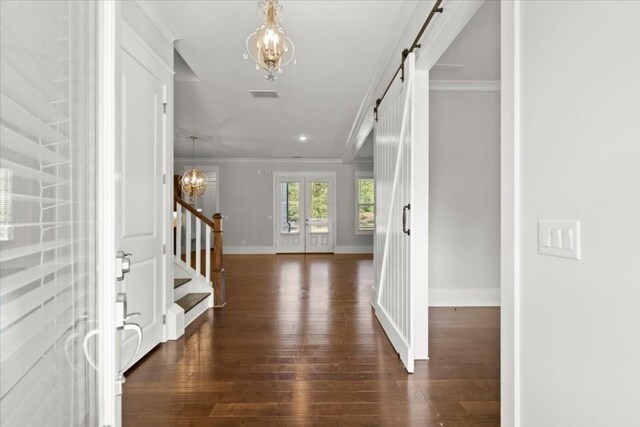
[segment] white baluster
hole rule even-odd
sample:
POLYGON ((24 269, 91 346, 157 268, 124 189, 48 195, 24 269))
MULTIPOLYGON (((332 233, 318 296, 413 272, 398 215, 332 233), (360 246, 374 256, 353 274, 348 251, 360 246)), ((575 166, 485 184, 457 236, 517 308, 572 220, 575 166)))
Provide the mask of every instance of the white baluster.
POLYGON ((187 211, 185 212, 186 228, 185 232, 186 236, 186 264, 191 268, 191 246, 192 234, 191 229, 192 217, 191 212, 187 211))
POLYGON ((211 283, 211 237, 213 229, 209 226, 205 224, 205 232, 206 236, 205 241, 205 275, 207 283, 211 283))
POLYGON ((202 221, 197 217, 194 216, 195 221, 196 241, 196 263, 195 268, 198 275, 201 275, 201 225, 202 221))
POLYGON ((175 240, 176 253, 175 255, 177 259, 181 260, 182 246, 181 238, 182 238, 183 215, 182 211, 183 209, 181 205, 177 204, 176 207, 176 214, 177 216, 175 240))

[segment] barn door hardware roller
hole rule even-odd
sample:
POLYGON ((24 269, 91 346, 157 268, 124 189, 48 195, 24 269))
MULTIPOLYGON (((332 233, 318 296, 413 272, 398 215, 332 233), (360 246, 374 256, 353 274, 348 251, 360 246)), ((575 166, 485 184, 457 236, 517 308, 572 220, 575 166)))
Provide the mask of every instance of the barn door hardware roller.
POLYGON ((409 54, 413 52, 416 48, 420 48, 421 46, 419 42, 428 26, 436 13, 442 13, 443 9, 441 6, 443 0, 438 0, 431 10, 418 34, 409 48, 403 50, 401 56, 402 56, 401 63, 391 79, 391 80, 380 98, 377 99, 374 108, 374 113, 375 121, 378 122, 378 115, 379 107, 399 73, 400 73, 401 81, 404 82, 404 63, 409 54))

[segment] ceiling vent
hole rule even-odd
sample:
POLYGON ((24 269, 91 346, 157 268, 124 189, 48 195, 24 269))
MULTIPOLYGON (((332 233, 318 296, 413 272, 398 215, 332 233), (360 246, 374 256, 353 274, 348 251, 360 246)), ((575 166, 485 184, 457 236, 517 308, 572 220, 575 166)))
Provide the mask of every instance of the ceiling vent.
POLYGON ((250 93, 251 94, 253 98, 279 98, 277 91, 273 90, 251 90, 250 93))

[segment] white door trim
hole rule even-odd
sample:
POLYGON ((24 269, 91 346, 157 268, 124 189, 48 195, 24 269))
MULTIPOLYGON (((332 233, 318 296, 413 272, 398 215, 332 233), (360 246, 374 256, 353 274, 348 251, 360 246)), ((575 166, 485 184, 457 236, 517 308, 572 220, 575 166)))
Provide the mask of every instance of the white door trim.
POLYGON ((118 119, 120 115, 119 89, 120 71, 119 55, 120 51, 119 25, 121 18, 121 3, 113 0, 106 0, 97 3, 98 23, 98 82, 97 129, 98 161, 101 166, 98 170, 97 224, 98 236, 97 260, 98 266, 98 320, 99 326, 98 349, 98 380, 99 422, 100 426, 121 426, 121 419, 118 403, 119 399, 116 378, 119 368, 118 352, 119 338, 116 332, 115 304, 117 291, 115 271, 116 267, 116 224, 113 220, 115 216, 116 186, 115 162, 116 156, 116 142, 119 138, 118 119))
MULTIPOLYGON (((334 243, 333 245, 335 250, 337 239, 336 233, 337 225, 337 209, 336 200, 337 188, 336 171, 308 172, 293 172, 273 171, 273 181, 272 185, 273 191, 272 205, 273 219, 272 223, 273 229, 273 247, 276 253, 278 249, 277 246, 278 224, 277 215, 278 211, 277 206, 278 197, 279 193, 277 185, 279 179, 286 178, 302 178, 304 187, 306 184, 306 179, 312 179, 316 178, 320 179, 325 178, 332 178, 333 182, 333 189, 331 198, 333 207, 331 229, 333 235, 334 243)), ((305 198, 306 196, 306 187, 305 189, 305 198)), ((306 232, 305 234, 305 241, 306 239, 306 232)))
POLYGON ((501 424, 510 427, 519 427, 521 423, 520 415, 520 245, 520 114, 520 2, 520 0, 501 2, 501 317, 501 424))
MULTIPOLYGON (((519 83, 520 45, 519 41, 520 27, 520 0, 501 2, 501 216, 501 421, 503 426, 516 427, 521 426, 520 413, 520 305, 520 198, 520 127, 519 116, 520 90, 519 83)), ((420 52, 426 53, 418 56, 417 69, 429 69, 447 48, 482 4, 484 0, 451 0, 445 4, 445 11, 442 15, 442 19, 434 20, 426 33, 420 52)))

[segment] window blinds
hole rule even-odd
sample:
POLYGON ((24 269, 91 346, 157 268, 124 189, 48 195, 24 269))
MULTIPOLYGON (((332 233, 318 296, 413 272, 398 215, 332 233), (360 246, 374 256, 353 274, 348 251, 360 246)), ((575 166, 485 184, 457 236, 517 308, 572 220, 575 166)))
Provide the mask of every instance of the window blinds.
POLYGON ((87 331, 95 328, 95 230, 94 226, 95 192, 94 86, 94 6, 92 2, 62 1, 1 1, 0 19, 0 358, 0 425, 5 426, 78 426, 95 424, 95 373, 88 365, 82 351, 82 341, 87 331))

